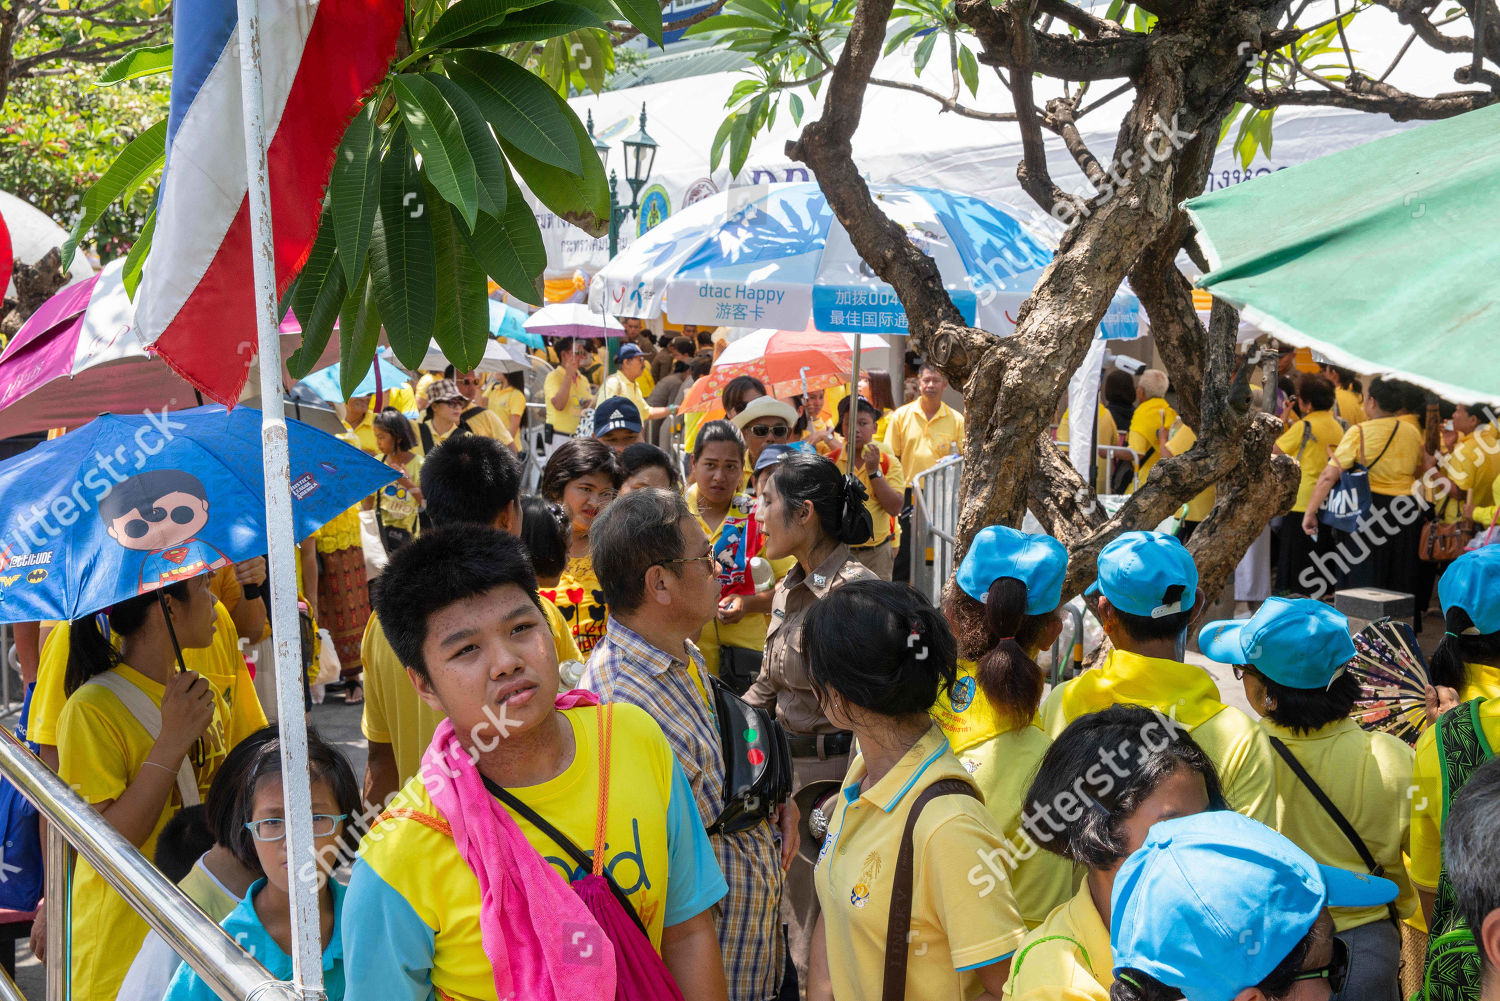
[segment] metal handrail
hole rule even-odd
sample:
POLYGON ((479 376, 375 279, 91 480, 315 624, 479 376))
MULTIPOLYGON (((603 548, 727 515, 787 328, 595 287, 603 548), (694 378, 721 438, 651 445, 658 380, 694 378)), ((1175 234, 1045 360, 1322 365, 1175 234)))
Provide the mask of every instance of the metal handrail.
MULTIPOLYGON (((913 545, 910 561, 910 578, 913 587, 927 595, 935 605, 940 604, 942 588, 946 582, 947 572, 940 570, 943 554, 934 546, 934 567, 930 578, 926 562, 926 552, 929 534, 936 541, 948 546, 948 556, 956 546, 956 533, 933 523, 930 501, 926 487, 929 480, 939 473, 944 473, 955 466, 961 466, 964 457, 956 454, 944 457, 929 468, 911 478, 913 509, 912 525, 913 545)), ((957 492, 955 488, 953 499, 955 510, 957 503, 957 492)))
POLYGON ((230 1001, 299 1001, 302 995, 291 983, 276 980, 144 857, 136 847, 110 825, 6 728, 0 728, 0 771, 47 821, 48 998, 65 996, 56 992, 65 981, 65 938, 69 931, 67 896, 58 889, 66 885, 67 846, 71 846, 128 902, 220 998, 230 1001))

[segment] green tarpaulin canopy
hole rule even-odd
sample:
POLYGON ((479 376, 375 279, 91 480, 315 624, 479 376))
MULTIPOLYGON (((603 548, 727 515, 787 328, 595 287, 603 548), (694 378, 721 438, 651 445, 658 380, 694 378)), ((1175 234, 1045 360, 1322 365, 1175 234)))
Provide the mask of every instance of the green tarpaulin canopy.
POLYGON ((1212 268, 1196 284, 1241 310, 1246 320, 1288 342, 1321 351, 1335 363, 1367 372, 1397 372, 1456 402, 1471 404, 1500 400, 1500 104, 1424 126, 1279 171, 1185 203, 1212 268))

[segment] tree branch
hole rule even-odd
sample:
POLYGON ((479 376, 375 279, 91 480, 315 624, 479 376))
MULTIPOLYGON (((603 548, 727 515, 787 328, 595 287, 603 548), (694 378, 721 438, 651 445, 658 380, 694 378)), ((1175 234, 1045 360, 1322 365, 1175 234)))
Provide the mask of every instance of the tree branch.
MULTIPOLYGON (((1046 76, 1078 81, 1136 76, 1144 64, 1146 49, 1145 37, 1134 33, 1118 36, 1102 33, 1099 39, 1065 37, 1032 31, 1027 25, 1028 32, 1033 36, 1034 46, 1030 61, 1031 69, 1046 76)), ((979 62, 1014 70, 1014 25, 1002 8, 987 0, 958 0, 956 10, 958 18, 972 29, 982 45, 979 62)))
POLYGON ((1016 114, 1011 112, 989 112, 971 108, 960 104, 957 100, 925 87, 907 82, 872 77, 868 83, 873 86, 912 92, 930 98, 938 104, 943 112, 950 112, 962 117, 991 122, 1013 122, 1017 120, 1016 114))
POLYGON ((1286 88, 1258 90, 1247 87, 1241 89, 1241 100, 1259 109, 1289 106, 1331 106, 1386 115, 1397 121, 1448 118, 1500 102, 1500 93, 1481 91, 1448 92, 1428 97, 1413 95, 1360 74, 1352 74, 1344 87, 1314 91, 1299 91, 1286 88))
MULTIPOLYGON (((1098 190, 1107 181, 1104 169, 1082 138, 1076 124, 1076 100, 1053 98, 1045 107, 1050 126, 1060 135, 1066 148, 1092 185, 1098 190)), ((1082 98, 1082 92, 1076 96, 1082 98)))
POLYGON ((1069 198, 1052 180, 1048 166, 1040 119, 1034 104, 1032 67, 1034 34, 1029 28, 1033 0, 1009 0, 1006 8, 1013 21, 1013 40, 1011 88, 1023 149, 1023 158, 1016 171, 1021 187, 1049 214, 1058 203, 1069 198))
MULTIPOLYGON (((708 19, 721 11, 727 0, 715 0, 715 2, 690 16, 669 22, 664 21, 662 32, 682 30, 708 19)), ((643 33, 633 25, 611 22, 605 26, 611 37, 611 47, 618 46, 643 33)), ((665 11, 671 0, 662 0, 660 6, 665 11)))

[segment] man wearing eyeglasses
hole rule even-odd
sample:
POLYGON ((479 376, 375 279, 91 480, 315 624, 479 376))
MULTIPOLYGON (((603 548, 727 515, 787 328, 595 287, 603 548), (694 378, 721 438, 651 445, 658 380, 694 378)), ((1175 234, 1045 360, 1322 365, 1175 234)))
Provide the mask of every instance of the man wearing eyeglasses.
POLYGON ((745 438, 748 452, 747 471, 753 469, 762 451, 770 444, 787 444, 791 439, 793 427, 798 418, 797 411, 789 404, 769 396, 761 396, 749 402, 732 420, 745 438))
POLYGON ((499 441, 502 445, 513 446, 514 440, 508 429, 496 414, 489 409, 483 390, 483 378, 477 371, 459 372, 450 364, 445 369, 445 378, 452 379, 467 401, 460 417, 460 422, 472 433, 499 441))

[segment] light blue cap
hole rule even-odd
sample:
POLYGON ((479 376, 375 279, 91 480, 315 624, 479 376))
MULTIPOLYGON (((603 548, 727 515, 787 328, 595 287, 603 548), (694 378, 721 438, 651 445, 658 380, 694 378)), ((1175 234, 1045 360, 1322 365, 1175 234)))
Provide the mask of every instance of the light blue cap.
POLYGON ((1098 580, 1087 590, 1090 594, 1100 592, 1116 608, 1126 613, 1151 618, 1157 618, 1191 609, 1196 599, 1198 571, 1191 555, 1178 539, 1166 533, 1135 531, 1123 533, 1103 548, 1098 558, 1098 580), (1168 602, 1165 597, 1167 589, 1176 585, 1186 588, 1179 601, 1168 602))
POLYGON ((1006 526, 989 526, 977 533, 956 574, 956 582, 969 596, 980 602, 985 600, 989 589, 998 578, 1011 577, 1022 581, 1027 587, 1028 597, 1025 614, 1037 615, 1052 611, 1059 606, 1068 559, 1067 549, 1051 536, 1025 533, 1006 526))
POLYGON ((1445 613, 1451 608, 1461 608, 1467 613, 1479 635, 1500 632, 1500 544, 1492 544, 1478 550, 1464 554, 1453 561, 1443 573, 1438 585, 1440 603, 1445 613))
POLYGON ((1397 897, 1397 885, 1385 879, 1322 866, 1287 839, 1259 822, 1229 811, 1213 811, 1157 823, 1150 829, 1144 846, 1125 861, 1116 878, 1112 895, 1111 940, 1115 972, 1134 968, 1183 993, 1189 1001, 1232 1001, 1240 991, 1258 984, 1287 957, 1310 930, 1324 907, 1367 907, 1387 904, 1397 897))
POLYGON ((1279 684, 1298 689, 1326 689, 1356 655, 1345 615, 1314 599, 1270 597, 1250 619, 1208 622, 1199 632, 1198 643, 1201 652, 1210 659, 1224 664, 1247 664, 1279 684))

